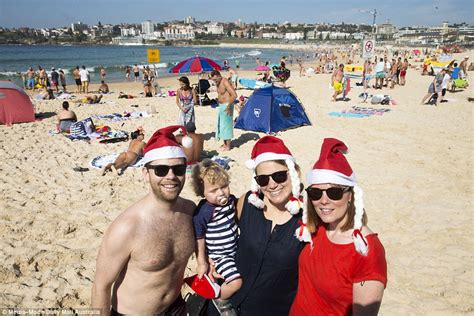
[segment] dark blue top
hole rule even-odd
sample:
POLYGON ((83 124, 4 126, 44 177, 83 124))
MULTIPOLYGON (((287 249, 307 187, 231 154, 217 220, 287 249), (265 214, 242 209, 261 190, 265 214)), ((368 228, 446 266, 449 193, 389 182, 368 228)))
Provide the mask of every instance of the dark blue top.
MULTIPOLYGON (((207 230, 208 224, 211 220, 214 214, 214 210, 215 211, 217 207, 219 210, 223 208, 222 206, 214 205, 210 203, 205 199, 202 199, 199 203, 197 207, 193 216, 193 222, 195 233, 196 239, 204 238, 207 230)), ((226 206, 232 203, 235 203, 237 199, 234 195, 230 195, 228 200, 229 200, 226 206)))
POLYGON ((297 228, 299 227, 298 222, 301 218, 301 214, 292 217, 289 221, 282 225, 276 225, 272 231, 272 221, 266 219, 263 210, 257 208, 247 201, 250 191, 246 195, 239 223, 240 232, 236 260, 237 266, 241 274, 243 283, 242 287, 231 299, 234 307, 238 310, 241 315, 256 315, 260 316, 269 315, 273 316, 288 315, 292 303, 296 294, 298 281, 298 257, 305 244, 301 242, 294 236, 297 228))

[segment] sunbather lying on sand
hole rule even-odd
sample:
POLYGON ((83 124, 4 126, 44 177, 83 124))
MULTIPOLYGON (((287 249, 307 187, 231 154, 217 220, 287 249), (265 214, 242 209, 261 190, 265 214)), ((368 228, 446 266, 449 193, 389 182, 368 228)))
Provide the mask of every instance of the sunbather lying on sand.
POLYGON ((146 143, 144 141, 144 133, 143 128, 140 127, 135 131, 130 134, 132 139, 126 152, 122 152, 116 159, 113 163, 110 163, 102 169, 102 175, 105 175, 108 171, 112 171, 118 175, 121 175, 126 168, 131 165, 137 162, 138 158, 143 155, 143 149, 146 143))

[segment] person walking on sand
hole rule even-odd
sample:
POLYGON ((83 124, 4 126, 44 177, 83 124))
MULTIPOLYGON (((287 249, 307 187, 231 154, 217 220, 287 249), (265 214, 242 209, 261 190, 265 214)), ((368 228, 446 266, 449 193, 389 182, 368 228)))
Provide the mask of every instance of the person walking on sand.
POLYGON ((331 80, 333 89, 334 89, 333 100, 331 101, 337 101, 337 96, 343 92, 343 83, 342 85, 344 74, 344 64, 340 64, 338 68, 334 70, 331 80))
POLYGON ((64 71, 60 68, 58 71, 59 75, 59 80, 61 84, 63 91, 63 92, 67 92, 66 85, 66 79, 64 71))
POLYGON ((81 80, 80 70, 79 66, 75 66, 77 67, 73 70, 73 77, 75 81, 76 87, 76 92, 79 93, 81 92, 81 85, 82 87, 81 80))
POLYGON ((135 64, 133 68, 134 75, 135 81, 136 83, 139 79, 139 68, 137 64, 135 64))
POLYGON ((178 79, 180 87, 177 91, 176 96, 176 105, 178 106, 179 110, 178 120, 178 124, 182 125, 186 125, 186 123, 195 121, 195 115, 194 106, 197 102, 197 97, 196 90, 191 88, 189 79, 184 76, 178 79))
POLYGON ((81 91, 86 94, 88 94, 89 82, 89 77, 90 75, 88 71, 84 65, 83 65, 81 70, 79 71, 81 83, 81 91))
POLYGON ((106 72, 105 67, 101 67, 100 72, 100 76, 102 81, 105 81, 106 76, 106 72))
POLYGON ((216 83, 217 88, 219 108, 217 125, 216 134, 216 139, 218 140, 222 139, 224 143, 221 147, 225 151, 229 151, 231 148, 231 140, 233 137, 233 106, 235 101, 237 97, 235 90, 232 85, 227 79, 222 77, 220 72, 217 70, 213 70, 211 73, 211 80, 216 83))
POLYGON ((179 196, 184 186, 186 177, 186 156, 181 146, 177 143, 173 133, 180 128, 186 133, 183 126, 169 126, 156 131, 144 148, 144 166, 142 170, 143 177, 150 189, 146 195, 123 212, 114 220, 104 235, 97 259, 95 276, 92 288, 91 307, 100 310, 100 315, 171 315, 182 316, 186 315, 186 305, 180 294, 184 276, 188 261, 195 248, 192 218, 196 206, 195 203, 179 196))

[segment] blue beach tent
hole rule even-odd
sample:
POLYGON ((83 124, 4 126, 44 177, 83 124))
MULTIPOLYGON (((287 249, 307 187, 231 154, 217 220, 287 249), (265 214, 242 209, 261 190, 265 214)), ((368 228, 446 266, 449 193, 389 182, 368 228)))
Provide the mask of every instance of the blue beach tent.
POLYGON ((267 87, 256 90, 249 98, 239 115, 234 127, 239 129, 267 133, 267 134, 307 125, 312 125, 306 114, 303 106, 296 96, 290 90, 271 85, 267 87))

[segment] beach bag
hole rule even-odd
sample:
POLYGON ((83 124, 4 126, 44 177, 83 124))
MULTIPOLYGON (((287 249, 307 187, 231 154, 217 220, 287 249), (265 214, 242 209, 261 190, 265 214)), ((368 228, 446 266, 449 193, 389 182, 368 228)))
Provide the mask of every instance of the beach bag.
POLYGON ((371 99, 371 104, 377 104, 381 103, 384 98, 384 96, 382 95, 374 95, 371 99))
POLYGON ((85 127, 82 121, 81 121, 73 123, 70 127, 70 132, 71 136, 78 137, 86 137, 87 135, 85 128, 85 127))
POLYGON ((95 132, 96 130, 95 126, 91 118, 90 117, 80 121, 84 123, 84 127, 86 134, 91 134, 95 132))
POLYGON ((95 132, 95 127, 93 122, 91 118, 90 117, 80 121, 76 122, 71 125, 70 130, 71 136, 80 137, 84 137, 95 132))

